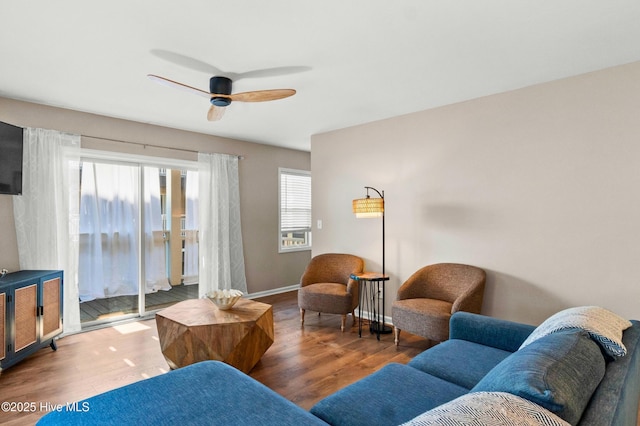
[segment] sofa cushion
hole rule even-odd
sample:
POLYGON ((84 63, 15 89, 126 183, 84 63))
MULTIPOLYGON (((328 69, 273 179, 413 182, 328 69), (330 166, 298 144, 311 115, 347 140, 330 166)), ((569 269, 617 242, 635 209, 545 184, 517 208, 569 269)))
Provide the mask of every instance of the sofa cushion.
POLYGON ((624 356, 627 352, 622 340, 623 331, 631 326, 631 322, 606 309, 595 306, 584 306, 567 309, 559 312, 550 317, 534 330, 521 346, 523 348, 537 339, 554 332, 565 329, 578 329, 585 330, 596 342, 600 344, 604 351, 612 357, 617 357, 624 356))
POLYGON ((410 361, 408 365, 424 372, 469 389, 473 388, 490 370, 512 353, 507 351, 459 339, 450 339, 423 352, 410 361))
POLYGON ((534 326, 462 311, 458 311, 451 316, 450 325, 450 339, 456 339, 465 340, 483 345, 492 347, 511 352, 517 351, 522 344, 535 328, 534 326))
POLYGON ((527 400, 508 393, 494 392, 472 392, 426 412, 401 426, 475 425, 480 426, 511 425, 516 426, 568 426, 569 424, 551 412, 527 400))
POLYGON ((346 425, 352 426, 395 425, 405 422, 424 412, 467 393, 468 389, 458 386, 405 365, 392 363, 386 365, 376 372, 356 382, 321 400, 311 409, 311 413, 328 423, 335 426, 346 425))
POLYGON ((577 424, 592 394, 604 376, 605 368, 605 360, 597 344, 591 340, 585 332, 578 330, 563 330, 541 338, 509 356, 492 370, 471 390, 474 391, 509 392, 529 400, 553 412, 571 424, 577 424))
POLYGON ((124 386, 82 401, 76 406, 71 404, 63 405, 60 411, 52 411, 38 421, 38 425, 202 425, 271 425, 275 426, 324 425, 322 421, 270 389, 238 370, 219 361, 204 361, 124 386))

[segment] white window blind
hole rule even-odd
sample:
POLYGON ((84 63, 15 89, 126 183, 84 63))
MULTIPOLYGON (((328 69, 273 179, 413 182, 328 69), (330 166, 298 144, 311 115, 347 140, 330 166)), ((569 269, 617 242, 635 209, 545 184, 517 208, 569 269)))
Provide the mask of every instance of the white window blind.
POLYGON ((292 249, 300 249, 310 247, 310 235, 312 226, 311 209, 311 177, 310 172, 301 170, 285 169, 279 169, 280 180, 279 184, 280 188, 280 247, 285 250, 292 249))
POLYGON ((280 221, 281 231, 285 232, 290 231, 311 231, 311 175, 307 172, 299 171, 281 170, 280 179, 281 214, 280 221))

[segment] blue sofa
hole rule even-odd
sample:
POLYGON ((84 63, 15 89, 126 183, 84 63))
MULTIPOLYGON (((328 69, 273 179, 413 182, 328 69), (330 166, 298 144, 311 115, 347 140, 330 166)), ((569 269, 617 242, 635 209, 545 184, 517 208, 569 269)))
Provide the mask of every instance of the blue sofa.
POLYGON ((573 424, 586 425, 636 426, 640 388, 640 322, 632 320, 632 326, 624 331, 622 340, 627 351, 625 356, 614 359, 581 330, 567 330, 553 333, 519 349, 536 327, 459 311, 451 317, 450 339, 421 353, 406 365, 391 363, 365 378, 323 399, 307 412, 246 375, 220 362, 210 361, 199 363, 92 397, 76 405, 48 414, 39 420, 40 425, 104 424, 298 425, 330 424, 335 425, 395 425, 407 422, 427 411, 467 395, 479 395, 483 392, 506 392, 525 397, 573 424))
MULTIPOLYGON (((450 339, 421 353, 406 365, 388 364, 373 374, 325 398, 312 407, 311 412, 331 425, 396 425, 408 421, 426 411, 473 391, 507 391, 522 395, 528 392, 517 383, 525 380, 517 374, 527 368, 549 375, 542 365, 535 365, 538 359, 548 362, 549 354, 536 353, 540 347, 527 351, 519 347, 534 330, 533 326, 462 312, 452 315, 450 326, 450 339), (484 381, 497 372, 501 377, 496 386, 484 381)), ((606 356, 592 340, 579 338, 580 345, 575 345, 563 353, 557 344, 571 339, 576 340, 580 332, 576 330, 548 336, 553 341, 547 349, 569 363, 574 370, 570 376, 582 375, 585 383, 578 382, 580 387, 563 390, 572 394, 564 399, 572 399, 578 394, 584 411, 568 413, 572 424, 587 425, 636 426, 640 391, 640 322, 632 321, 632 326, 625 331, 622 340, 628 351, 626 356, 613 360, 606 356), (599 368, 590 368, 591 364, 601 365, 601 372, 593 372, 599 368), (587 351, 592 361, 583 357, 587 351)), ((554 412, 568 411, 544 399, 550 393, 548 389, 542 389, 543 398, 535 402, 551 406, 554 412)), ((568 401, 565 405, 572 405, 575 401, 568 401)))

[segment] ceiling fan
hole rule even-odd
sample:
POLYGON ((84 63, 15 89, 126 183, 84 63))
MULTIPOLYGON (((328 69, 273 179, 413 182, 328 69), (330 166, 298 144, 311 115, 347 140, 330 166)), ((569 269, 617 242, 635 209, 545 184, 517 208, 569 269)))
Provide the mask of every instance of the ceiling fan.
POLYGON ((216 121, 221 119, 225 111, 225 108, 234 101, 239 102, 259 102, 276 100, 290 97, 297 92, 293 89, 278 89, 244 92, 232 94, 232 79, 222 76, 214 76, 210 78, 210 88, 209 92, 194 87, 152 74, 148 74, 148 78, 155 82, 187 92, 208 98, 211 104, 207 116, 208 121, 216 121))

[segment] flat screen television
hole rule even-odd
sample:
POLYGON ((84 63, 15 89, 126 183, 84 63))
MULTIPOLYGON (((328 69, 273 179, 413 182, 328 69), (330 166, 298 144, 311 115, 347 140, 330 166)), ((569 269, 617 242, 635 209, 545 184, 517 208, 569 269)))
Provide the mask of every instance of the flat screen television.
POLYGON ((23 137, 24 129, 4 122, 0 122, 0 194, 20 195, 22 192, 22 175, 23 153, 23 137))

